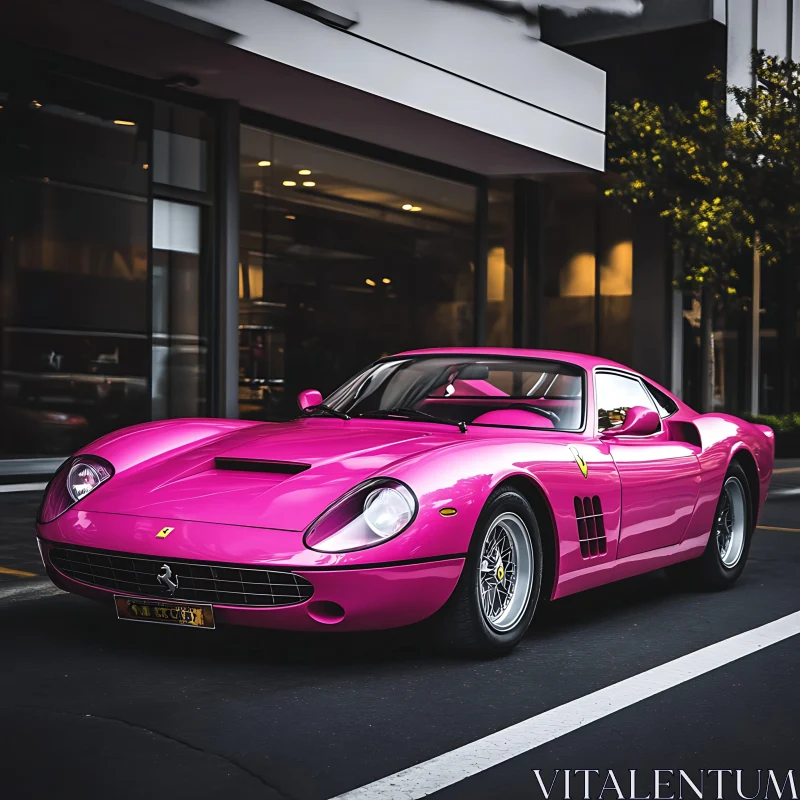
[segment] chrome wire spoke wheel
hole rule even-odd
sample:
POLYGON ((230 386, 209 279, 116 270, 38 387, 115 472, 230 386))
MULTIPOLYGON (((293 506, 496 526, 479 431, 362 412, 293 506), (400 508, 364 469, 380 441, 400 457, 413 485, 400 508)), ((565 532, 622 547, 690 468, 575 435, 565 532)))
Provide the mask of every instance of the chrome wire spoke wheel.
POLYGON ((534 582, 535 568, 533 552, 527 526, 517 514, 506 512, 501 514, 490 524, 483 542, 479 562, 479 573, 478 588, 480 608, 486 621, 491 628, 501 633, 512 629, 525 613, 534 582))
POLYGON ((746 536, 746 507, 745 490, 740 480, 736 477, 730 477, 724 482, 722 500, 715 523, 715 535, 720 559, 726 568, 733 568, 741 559, 745 544, 746 536))

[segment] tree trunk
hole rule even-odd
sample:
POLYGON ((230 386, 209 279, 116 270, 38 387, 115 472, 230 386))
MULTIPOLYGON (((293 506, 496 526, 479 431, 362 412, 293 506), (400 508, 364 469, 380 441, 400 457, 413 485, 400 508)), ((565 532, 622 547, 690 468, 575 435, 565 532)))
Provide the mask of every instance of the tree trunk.
POLYGON ((700 334, 701 382, 701 413, 712 412, 714 391, 714 362, 713 321, 713 292, 710 287, 704 285, 701 295, 701 330, 700 334))

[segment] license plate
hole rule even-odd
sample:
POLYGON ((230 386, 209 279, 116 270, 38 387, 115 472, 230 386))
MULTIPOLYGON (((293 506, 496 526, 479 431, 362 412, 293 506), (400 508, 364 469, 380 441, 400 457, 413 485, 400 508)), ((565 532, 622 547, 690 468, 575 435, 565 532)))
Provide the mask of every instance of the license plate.
POLYGON ((215 628, 213 606, 206 604, 193 604, 173 603, 156 600, 118 596, 114 596, 118 619, 153 623, 211 629, 215 628))

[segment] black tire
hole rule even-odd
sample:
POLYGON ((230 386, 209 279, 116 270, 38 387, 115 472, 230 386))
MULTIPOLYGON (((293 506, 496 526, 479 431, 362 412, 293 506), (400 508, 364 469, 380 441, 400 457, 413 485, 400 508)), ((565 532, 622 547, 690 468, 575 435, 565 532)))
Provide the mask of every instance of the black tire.
POLYGON ((524 635, 532 620, 539 602, 542 584, 543 552, 539 527, 531 506, 522 495, 510 488, 501 486, 490 495, 476 524, 463 570, 456 588, 448 601, 435 618, 433 630, 437 645, 456 652, 485 657, 504 655, 513 649, 524 635), (532 580, 524 609, 515 624, 507 630, 496 630, 487 619, 479 600, 481 557, 484 542, 495 527, 493 523, 503 514, 515 515, 523 522, 533 559, 532 580))
POLYGON ((737 462, 733 462, 726 473, 716 510, 713 525, 706 548, 701 557, 677 564, 669 569, 670 574, 683 583, 697 589, 713 591, 726 589, 733 585, 743 572, 749 553, 754 527, 754 518, 751 493, 746 474, 737 462), (724 564, 717 538, 717 528, 726 503, 726 487, 729 481, 737 482, 741 486, 744 511, 744 539, 741 552, 735 564, 729 565, 724 564))

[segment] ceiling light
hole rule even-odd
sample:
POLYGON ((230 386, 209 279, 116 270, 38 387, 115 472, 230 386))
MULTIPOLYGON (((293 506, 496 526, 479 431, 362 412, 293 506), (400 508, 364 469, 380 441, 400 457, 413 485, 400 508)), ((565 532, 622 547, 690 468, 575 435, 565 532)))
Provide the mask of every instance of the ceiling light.
POLYGON ((402 210, 407 211, 411 211, 413 207, 412 204, 408 203, 402 206, 402 210))
POLYGON ((391 283, 391 279, 387 277, 385 277, 382 279, 382 283, 387 285, 391 283))
POLYGON ((412 212, 419 212, 423 209, 419 206, 412 206, 409 210, 412 212))
POLYGON ((367 285, 372 287, 376 286, 376 282, 373 280, 369 278, 367 278, 365 282, 366 282, 367 285))
POLYGON ((313 187, 317 184, 313 181, 304 181, 303 184, 304 187, 313 187))
POLYGON ((267 167, 271 166, 271 162, 268 160, 260 160, 257 165, 260 167, 267 167))
POLYGON ((295 220, 297 216, 293 215, 287 215, 284 217, 288 220, 295 220))
POLYGON ((286 181, 283 181, 283 186, 288 187, 294 187, 298 184, 294 181, 288 180, 284 180, 286 181))
POLYGON ((308 169, 300 169, 298 173, 299 175, 304 176, 311 175, 312 171, 308 169))
POLYGON ((32 104, 35 108, 41 108, 42 106, 43 105, 39 102, 33 99, 32 104))
POLYGON ((149 164, 145 163, 142 166, 143 169, 145 170, 149 169, 149 164))
POLYGON ((124 126, 134 126, 137 124, 133 121, 123 120, 116 119, 112 121, 115 125, 124 126))

